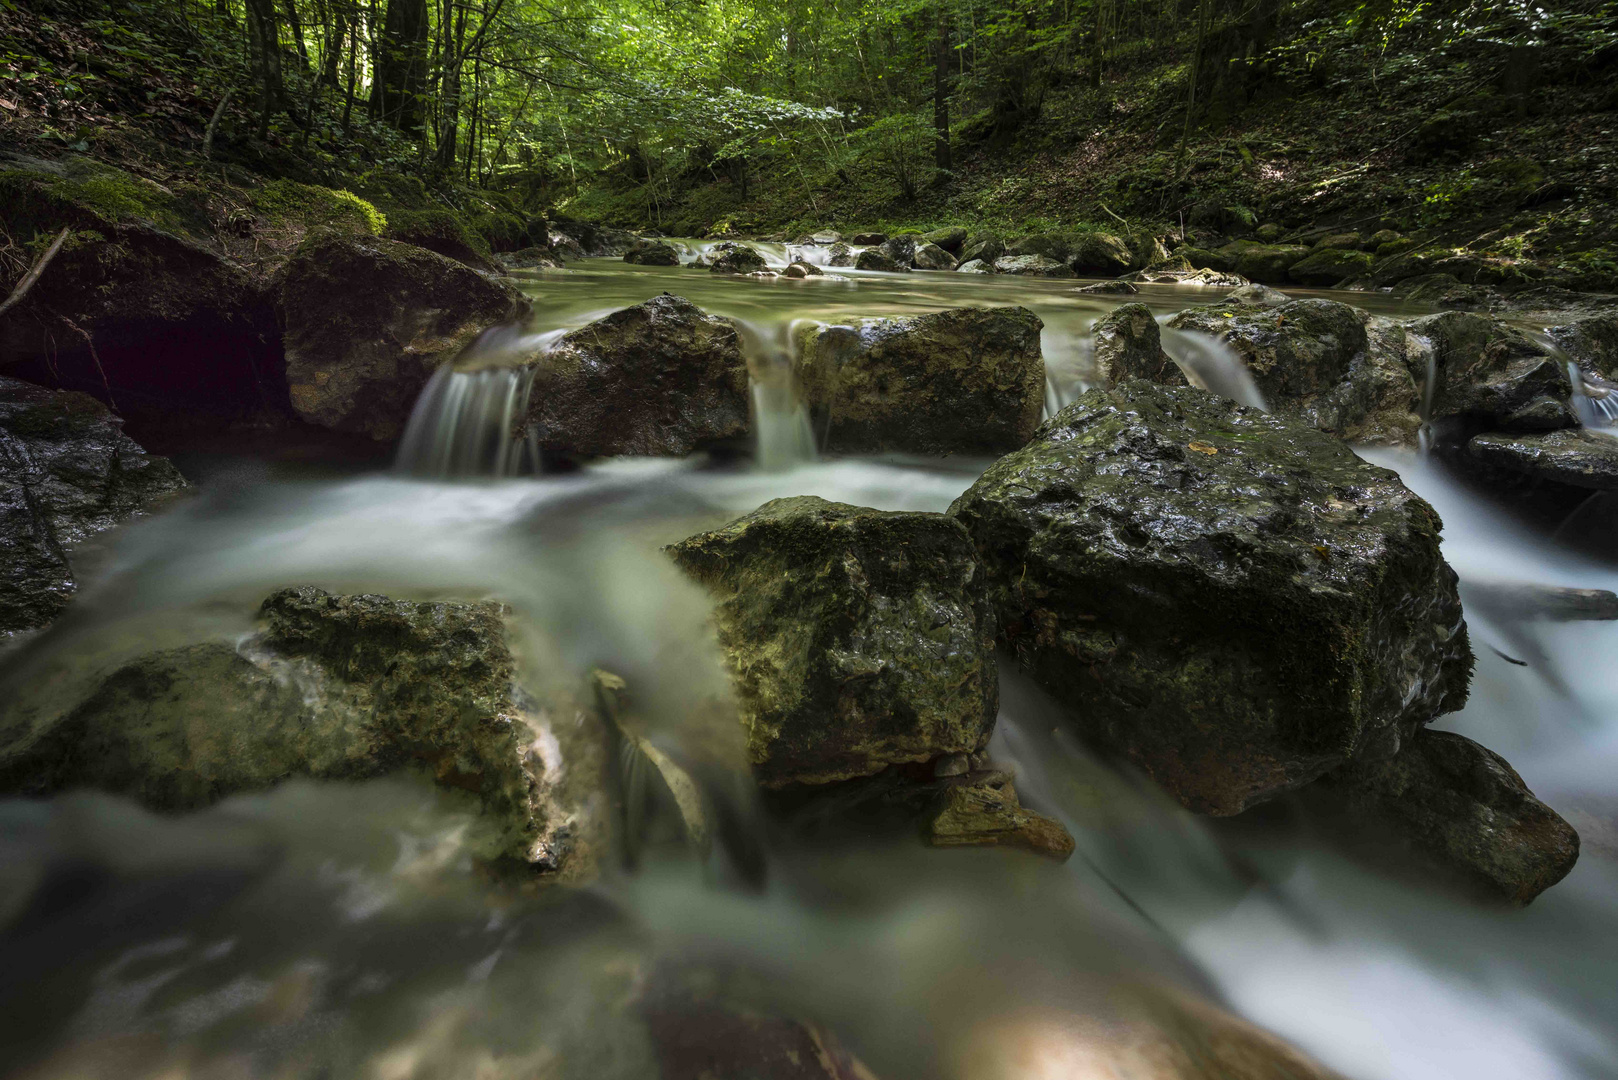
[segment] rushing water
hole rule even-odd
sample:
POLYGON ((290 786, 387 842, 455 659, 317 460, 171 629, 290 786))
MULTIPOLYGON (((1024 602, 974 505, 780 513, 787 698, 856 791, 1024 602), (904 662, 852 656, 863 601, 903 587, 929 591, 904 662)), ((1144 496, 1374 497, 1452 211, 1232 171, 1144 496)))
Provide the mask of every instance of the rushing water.
MULTIPOLYGON (((993 756, 1017 767, 1024 798, 1067 824, 1079 852, 1061 867, 1014 852, 931 851, 876 842, 832 849, 772 840, 763 891, 746 888, 667 850, 592 889, 527 891, 484 877, 470 856, 477 824, 464 801, 410 777, 356 784, 296 782, 182 817, 155 817, 122 800, 88 793, 0 804, 0 991, 6 1072, 29 1077, 655 1077, 657 1053, 628 1005, 671 964, 722 963, 750 970, 748 1003, 827 1024, 881 1077, 1112 1077, 1126 1074, 1072 1066, 1059 1045, 992 1071, 972 1065, 996 1038, 1035 1048, 1096 1033, 1050 1017, 1109 1017, 1139 988, 1220 1002, 1362 1080, 1553 1080, 1618 1076, 1618 797, 1618 623, 1541 623, 1489 607, 1478 589, 1501 580, 1618 588, 1615 566, 1564 551, 1415 455, 1374 452, 1444 515, 1446 555, 1461 575, 1479 664, 1470 705, 1440 723, 1495 748, 1584 833, 1584 856, 1570 877, 1520 913, 1480 909, 1372 870, 1338 853, 1284 803, 1225 823, 1190 816, 1061 735, 1053 704, 1007 669, 993 756)), ((123 530, 66 618, 0 671, 0 695, 11 702, 71 698, 88 672, 164 644, 242 637, 266 592, 291 583, 408 597, 497 596, 579 676, 595 665, 634 673, 641 699, 660 702, 676 737, 684 704, 723 680, 702 628, 707 601, 668 567, 657 546, 792 494, 892 509, 943 510, 980 472, 984 461, 818 460, 791 394, 789 344, 796 319, 837 323, 964 304, 1025 303, 1042 317, 1055 405, 1085 380, 1088 325, 1113 305, 1062 283, 935 274, 859 275, 846 282, 715 278, 692 270, 589 262, 531 278, 535 324, 494 338, 430 386, 399 450, 405 471, 308 480, 238 459, 210 465, 194 500, 123 530), (558 476, 528 476, 537 462, 507 437, 529 391, 524 373, 502 359, 547 348, 567 328, 668 289, 741 322, 753 375, 761 469, 659 460, 614 460, 558 476)), ((1243 390, 1204 342, 1168 336, 1175 358, 1233 397, 1243 390)), ((1163 314, 1216 294, 1147 286, 1139 298, 1163 314)))

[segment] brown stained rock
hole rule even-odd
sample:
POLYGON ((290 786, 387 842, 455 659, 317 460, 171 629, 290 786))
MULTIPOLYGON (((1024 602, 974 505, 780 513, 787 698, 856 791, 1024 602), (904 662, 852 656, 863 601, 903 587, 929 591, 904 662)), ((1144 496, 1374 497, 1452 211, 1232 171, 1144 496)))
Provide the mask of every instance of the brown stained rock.
POLYGON ((731 322, 709 315, 685 298, 666 293, 619 311, 564 336, 554 349, 534 359, 535 374, 521 433, 531 433, 546 453, 586 457, 626 455, 683 456, 715 443, 746 438, 750 428, 749 376, 737 330, 731 322))
POLYGON ((530 303, 511 284, 485 276, 453 260, 418 247, 374 237, 325 233, 305 242, 288 262, 280 292, 289 394, 294 411, 305 421, 334 430, 366 434, 378 440, 392 440, 402 431, 419 394, 435 370, 453 358, 489 327, 524 317, 530 303))
POLYGON ((799 340, 797 378, 824 440, 822 449, 832 452, 1001 453, 1024 444, 1037 425, 1043 402, 1045 371, 1040 345, 1041 319, 1023 307, 963 308, 915 317, 869 321, 857 327, 810 325, 799 340))
POLYGON ((1021 807, 1010 773, 996 772, 966 778, 968 782, 952 783, 944 787, 937 812, 926 825, 923 836, 935 847, 977 846, 1008 846, 1021 848, 1062 861, 1071 856, 1075 846, 1073 838, 1060 823, 1021 807))
POLYGON ((666 549, 679 566, 710 591, 716 602, 715 618, 737 698, 755 774, 765 787, 823 783, 874 774, 893 764, 930 761, 942 755, 975 752, 985 746, 994 723, 998 698, 992 623, 970 539, 944 515, 876 511, 806 496, 775 500, 717 531, 693 536, 666 549))

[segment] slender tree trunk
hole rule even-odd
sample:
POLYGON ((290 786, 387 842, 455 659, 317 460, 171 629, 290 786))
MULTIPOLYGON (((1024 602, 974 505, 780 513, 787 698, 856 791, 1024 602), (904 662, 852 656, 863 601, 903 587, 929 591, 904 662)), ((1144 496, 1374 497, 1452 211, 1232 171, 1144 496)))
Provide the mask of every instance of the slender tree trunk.
POLYGON ((274 0, 246 0, 249 34, 256 57, 260 78, 260 120, 258 134, 259 139, 267 139, 270 116, 282 95, 282 83, 278 25, 274 0))
POLYGON ((436 163, 447 171, 453 169, 457 159, 458 146, 463 52, 465 41, 465 10, 458 11, 454 23, 454 39, 447 38, 444 50, 445 60, 441 97, 443 113, 439 129, 439 137, 436 152, 436 163))
POLYGON ((948 104, 950 43, 949 30, 949 14, 947 6, 941 2, 937 17, 937 33, 934 75, 934 111, 935 163, 941 179, 952 169, 948 104))
POLYGON ((1093 0, 1090 41, 1090 60, 1089 81, 1092 88, 1099 89, 1102 81, 1102 19, 1103 13, 1102 0, 1093 0))
POLYGON ((352 114, 356 91, 358 74, 359 32, 357 21, 350 24, 349 33, 350 37, 345 102, 342 120, 342 126, 345 137, 351 132, 352 114))
POLYGON ((423 99, 425 95, 427 74, 427 47, 430 30, 426 0, 388 0, 373 73, 373 113, 402 131, 416 135, 421 131, 423 99))
POLYGON ((308 71, 310 66, 301 20, 296 4, 296 0, 282 0, 282 5, 303 70, 308 71))

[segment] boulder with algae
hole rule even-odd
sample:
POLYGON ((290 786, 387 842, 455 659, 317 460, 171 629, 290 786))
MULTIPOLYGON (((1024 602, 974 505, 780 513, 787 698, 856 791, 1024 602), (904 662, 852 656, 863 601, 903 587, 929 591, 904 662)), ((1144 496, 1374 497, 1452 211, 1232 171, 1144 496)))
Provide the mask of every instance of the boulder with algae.
POLYGON ((1391 472, 1364 463, 1335 438, 1196 389, 1158 387, 1139 380, 1085 394, 1044 425, 1030 445, 997 461, 949 510, 968 530, 983 561, 1002 639, 1039 683, 1065 706, 1079 732, 1136 764, 1189 809, 1227 815, 1304 784, 1356 757, 1388 756, 1421 725, 1464 704, 1472 661, 1453 572, 1440 556, 1438 516, 1391 472))
POLYGON ((512 859, 571 880, 591 874, 607 832, 602 803, 607 755, 599 717, 564 690, 551 690, 540 701, 519 685, 502 606, 494 603, 412 602, 375 595, 335 595, 307 586, 273 593, 261 606, 262 631, 238 648, 210 642, 154 652, 120 665, 79 703, 57 716, 9 715, 0 738, 0 791, 38 796, 82 785, 128 795, 153 809, 183 812, 235 793, 262 789, 291 778, 363 779, 410 768, 423 769, 441 786, 471 793, 480 802, 489 830, 484 855, 512 859))

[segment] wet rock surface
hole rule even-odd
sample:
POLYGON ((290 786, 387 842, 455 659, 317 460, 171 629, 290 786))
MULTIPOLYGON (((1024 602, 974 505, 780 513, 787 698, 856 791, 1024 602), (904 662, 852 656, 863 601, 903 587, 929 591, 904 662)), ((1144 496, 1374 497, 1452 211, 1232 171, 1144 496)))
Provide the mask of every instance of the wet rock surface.
POLYGON ((76 588, 72 551, 86 540, 138 514, 186 486, 178 471, 163 457, 148 454, 122 431, 122 422, 97 400, 77 392, 51 390, 0 376, 0 550, 5 551, 0 573, 0 639, 49 624, 69 601, 76 588))
POLYGON ((961 783, 944 784, 937 811, 927 823, 923 835, 929 844, 939 847, 981 846, 1007 846, 1021 848, 1062 861, 1070 857, 1076 847, 1073 838, 1060 823, 1022 807, 1010 773, 994 772, 977 777, 964 777, 961 783))
POLYGON ((711 272, 717 274, 748 274, 766 269, 766 261, 756 249, 743 244, 727 242, 715 246, 709 253, 711 272))
POLYGON ((857 269, 892 272, 903 272, 909 269, 909 265, 898 262, 884 247, 872 247, 858 253, 852 265, 857 269))
POLYGON ((674 266, 680 263, 678 250, 672 245, 661 241, 640 240, 624 254, 623 258, 626 263, 641 265, 657 265, 674 266))
POLYGON ((1549 482, 1594 490, 1618 490, 1618 436, 1582 428, 1571 428, 1538 435, 1519 435, 1488 433, 1473 437, 1466 446, 1469 456, 1485 466, 1549 482))
POLYGON ((803 332, 797 362, 798 380, 826 449, 833 452, 998 453, 1023 445, 1037 426, 1043 401, 1045 372, 1040 345, 1041 319, 1023 307, 964 308, 913 317, 868 322, 858 327, 812 325, 803 332))
POLYGON ((1092 330, 1095 368, 1103 380, 1116 383, 1138 378, 1164 385, 1189 385, 1184 373, 1162 349, 1160 329, 1150 309, 1144 304, 1131 303, 1122 305, 1096 322, 1092 330))
POLYGON ((527 315, 530 303, 515 287, 424 249, 388 240, 328 233, 305 242, 288 262, 278 300, 285 324, 286 375, 292 408, 300 418, 318 426, 387 440, 397 437, 434 369, 451 360, 486 329, 527 315))
POLYGON ((1075 277, 1074 272, 1064 263, 1040 254, 1018 254, 1002 256, 992 262, 995 273, 1065 278, 1075 277))
POLYGON ((586 805, 602 785, 606 758, 596 719, 563 695, 540 704, 519 686, 501 606, 493 603, 414 602, 373 595, 336 595, 307 586, 274 593, 261 605, 262 632, 238 648, 211 642, 155 652, 124 663, 73 709, 57 717, 7 716, 0 752, 0 788, 11 794, 44 795, 75 786, 90 786, 134 797, 154 810, 194 810, 232 793, 266 788, 293 777, 361 779, 419 766, 441 786, 474 794, 496 832, 487 856, 513 859, 568 878, 587 875, 598 857, 603 827, 586 805))
POLYGON ((1310 254, 1287 267, 1287 279, 1302 285, 1321 288, 1331 288, 1346 280, 1368 272, 1375 258, 1366 252, 1337 247, 1319 247, 1310 254))
POLYGON ((998 699, 993 620, 970 539, 955 521, 943 515, 878 511, 805 496, 774 500, 721 529, 689 538, 667 549, 678 566, 709 590, 716 602, 715 618, 738 700, 755 775, 765 787, 824 783, 875 774, 891 766, 982 750, 993 727, 998 699))
POLYGON ((1490 316, 1454 311, 1412 320, 1406 324, 1408 332, 1428 344, 1435 385, 1431 414, 1434 421, 1451 418, 1489 430, 1517 432, 1545 431, 1575 426, 1578 420, 1571 403, 1571 384, 1565 363, 1548 348, 1522 330, 1490 316))
POLYGON ((1374 822, 1401 840, 1414 855, 1486 897, 1523 905, 1567 875, 1579 857, 1579 836, 1571 826, 1535 796, 1505 759, 1462 735, 1423 729, 1392 759, 1357 763, 1325 778, 1310 795, 1332 811, 1349 815, 1357 822, 1374 822))
POLYGON ((1266 415, 1198 390, 1164 388, 1138 381, 1086 393, 1041 428, 1030 445, 997 461, 949 511, 969 530, 984 562, 1003 640, 1034 679, 1064 705, 1080 733, 1136 764, 1190 809, 1226 815, 1310 781, 1358 755, 1388 755, 1421 724, 1464 703, 1472 663, 1454 575, 1438 552, 1438 515, 1387 471, 1363 463, 1339 441, 1300 423, 1266 415))
POLYGON ((547 453, 588 457, 623 455, 685 455, 711 444, 746 438, 749 428, 749 390, 747 366, 734 324, 709 315, 688 300, 667 293, 619 311, 564 336, 554 349, 533 360, 536 370, 523 430, 547 453))

